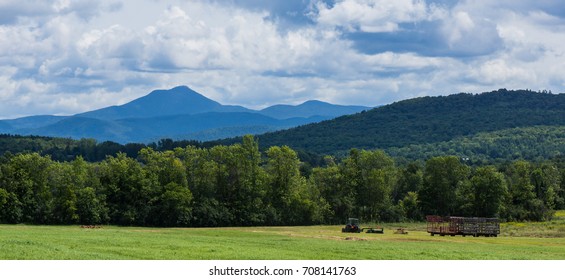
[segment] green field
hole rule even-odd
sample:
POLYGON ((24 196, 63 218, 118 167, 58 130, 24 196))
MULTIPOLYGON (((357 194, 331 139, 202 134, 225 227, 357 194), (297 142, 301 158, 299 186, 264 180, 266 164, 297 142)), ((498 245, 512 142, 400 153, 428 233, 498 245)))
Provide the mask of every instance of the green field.
POLYGON ((341 226, 270 227, 226 228, 149 228, 105 226, 95 229, 88 229, 77 226, 52 226, 0 225, 0 259, 9 260, 41 259, 48 260, 85 259, 89 260, 100 259, 107 260, 126 259, 139 260, 143 259, 174 260, 229 259, 260 260, 279 259, 373 259, 377 260, 460 259, 478 260, 483 259, 529 259, 540 260, 544 259, 565 260, 565 212, 558 212, 555 219, 549 222, 537 223, 506 223, 501 226, 501 235, 495 238, 451 236, 431 236, 425 232, 425 223, 385 224, 385 234, 346 234, 340 232, 341 226), (406 235, 393 234, 394 229, 402 225, 410 232, 406 235))

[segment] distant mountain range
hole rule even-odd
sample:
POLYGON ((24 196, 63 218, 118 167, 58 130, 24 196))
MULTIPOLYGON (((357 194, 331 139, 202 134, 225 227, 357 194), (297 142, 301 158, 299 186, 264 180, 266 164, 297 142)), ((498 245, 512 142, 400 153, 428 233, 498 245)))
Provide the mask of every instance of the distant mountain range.
MULTIPOLYGON (((297 151, 302 160, 316 166, 323 164, 322 155, 347 156, 353 148, 368 149, 381 149, 397 159, 400 164, 415 160, 425 160, 433 156, 454 155, 466 158, 469 164, 499 163, 521 159, 536 161, 543 159, 553 159, 562 162, 565 154, 565 94, 540 93, 526 90, 501 90, 477 94, 463 93, 445 96, 415 98, 372 109, 327 120, 323 117, 307 115, 301 108, 312 106, 326 106, 329 110, 343 107, 310 102, 297 106, 274 106, 261 111, 227 112, 221 110, 229 109, 242 110, 233 105, 225 108, 206 102, 220 112, 203 112, 195 114, 182 114, 168 110, 172 114, 142 118, 135 117, 141 110, 137 106, 142 100, 129 105, 110 107, 107 112, 115 114, 125 111, 133 117, 113 119, 104 114, 103 109, 70 117, 36 116, 12 120, 0 121, 0 130, 13 130, 17 126, 22 131, 32 131, 34 135, 46 135, 64 132, 77 138, 99 136, 98 140, 113 139, 126 145, 87 139, 77 140, 61 138, 0 135, 0 153, 38 152, 59 160, 69 160, 79 155, 90 161, 98 161, 122 151, 135 158, 140 149, 147 145, 137 144, 151 138, 151 146, 158 150, 167 150, 188 145, 211 147, 219 144, 228 145, 242 142, 240 137, 223 139, 226 135, 255 134, 261 149, 265 150, 272 146, 289 146, 297 151), (160 140, 164 135, 176 139, 221 139, 205 142, 160 140), (271 128, 297 127, 261 134, 271 128), (92 118, 91 114, 101 114, 96 118, 92 118), (299 125, 307 122, 316 122, 311 124, 299 125)), ((317 107, 316 113, 327 112, 317 107)), ((189 92, 186 87, 177 90, 189 92)), ((181 111, 186 106, 178 106, 181 111)), ((172 92, 164 91, 165 95, 172 92)))
POLYGON ((276 105, 260 110, 253 110, 241 106, 223 105, 204 96, 185 86, 180 86, 167 90, 156 90, 147 95, 120 106, 112 106, 71 116, 34 116, 8 120, 0 120, 0 133, 11 134, 79 138, 91 138, 101 141, 111 141, 123 143, 155 141, 164 138, 199 140, 203 141, 240 136, 246 134, 257 134, 289 128, 330 119, 344 115, 357 113, 372 108, 360 106, 347 106, 335 105, 319 101, 308 101, 299 105, 276 105))

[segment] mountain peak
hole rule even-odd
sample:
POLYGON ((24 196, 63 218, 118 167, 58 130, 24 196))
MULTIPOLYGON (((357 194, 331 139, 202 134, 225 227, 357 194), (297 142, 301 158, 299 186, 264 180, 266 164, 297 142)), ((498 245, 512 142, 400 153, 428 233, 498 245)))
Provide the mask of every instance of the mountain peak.
POLYGON ((177 86, 173 88, 169 89, 161 89, 155 90, 149 93, 147 96, 151 95, 176 94, 186 94, 202 96, 204 95, 202 95, 188 87, 189 86, 181 85, 182 86, 177 86))
POLYGON ((353 106, 333 105, 333 104, 317 100, 310 100, 301 104, 293 106, 294 105, 275 105, 264 109, 260 111, 262 114, 279 119, 284 119, 296 117, 302 117, 323 116, 329 118, 337 117, 338 116, 357 113, 371 108, 360 106, 353 106))
POLYGON ((193 91, 192 89, 185 85, 179 85, 181 86, 177 86, 171 89, 170 90, 170 91, 185 90, 193 91))
POLYGON ((239 112, 246 111, 244 108, 236 106, 225 106, 204 96, 188 87, 183 85, 166 90, 162 89, 153 91, 147 95, 120 106, 113 106, 76 115, 78 116, 105 119, 143 118, 160 116, 175 115, 186 115, 217 111, 221 111, 226 112, 235 111, 239 112))
POLYGON ((123 105, 123 107, 137 107, 145 109, 145 110, 153 108, 156 115, 170 115, 166 112, 173 112, 173 114, 187 114, 204 112, 213 110, 217 107, 221 106, 221 104, 206 97, 186 86, 180 86, 167 90, 156 90, 145 96, 123 105))
POLYGON ((318 100, 310 100, 306 101, 299 105, 297 106, 304 105, 333 105, 331 104, 330 103, 318 100))

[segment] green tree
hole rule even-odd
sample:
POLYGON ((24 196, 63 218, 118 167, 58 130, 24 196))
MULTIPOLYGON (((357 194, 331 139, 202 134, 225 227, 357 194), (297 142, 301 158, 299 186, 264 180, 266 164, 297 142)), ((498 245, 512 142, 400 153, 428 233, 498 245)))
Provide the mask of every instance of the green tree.
POLYGON ((393 159, 380 150, 374 151, 368 151, 362 150, 358 162, 356 166, 360 169, 357 188, 357 203, 359 207, 360 217, 369 221, 384 220, 391 221, 400 218, 391 216, 392 200, 391 194, 396 182, 396 170, 393 159))
POLYGON ((503 205, 504 197, 507 190, 504 176, 493 167, 489 166, 487 167, 478 167, 471 179, 471 183, 474 191, 474 215, 481 217, 494 217, 498 216, 500 210, 503 205))
POLYGON ((561 181, 559 170, 554 165, 547 163, 543 163, 539 167, 534 169, 531 174, 531 181, 534 187, 534 192, 536 193, 536 197, 543 202, 543 207, 544 211, 543 216, 543 220, 550 220, 553 216, 554 210, 559 203, 561 203, 559 194, 561 181))
POLYGON ((236 209, 236 215, 238 215, 242 224, 247 225, 255 225, 264 223, 266 219, 266 215, 270 205, 266 204, 268 190, 267 185, 267 175, 260 166, 262 161, 258 143, 251 134, 243 137, 242 145, 233 145, 232 148, 235 158, 234 164, 239 171, 238 177, 238 187, 236 209))
POLYGON ((72 167, 69 163, 62 163, 56 162, 50 165, 48 183, 50 191, 53 197, 52 216, 50 222, 60 224, 72 224, 79 221, 79 217, 77 213, 77 198, 76 194, 77 188, 77 183, 75 180, 78 175, 74 171, 72 167))
MULTIPOLYGON (((346 194, 352 199, 349 213, 347 213, 349 217, 354 216, 359 218, 364 219, 365 217, 360 216, 360 209, 363 209, 364 205, 360 205, 358 198, 360 189, 363 189, 362 184, 362 176, 360 163, 361 155, 361 151, 357 149, 350 149, 349 156, 344 159, 339 166, 344 192, 346 194)), ((348 217, 342 217, 341 221, 345 220, 348 217)))
POLYGON ((558 194, 560 192, 561 184, 561 176, 560 172, 558 168, 552 164, 547 163, 543 163, 540 167, 536 168, 532 173, 532 182, 534 186, 535 191, 538 198, 543 200, 547 207, 551 209, 555 209, 556 205, 561 204, 560 197, 558 194))
MULTIPOLYGON (((234 169, 229 167, 234 164, 235 160, 232 159, 230 149, 228 146, 218 145, 220 146, 215 146, 210 149, 210 157, 216 168, 213 169, 214 173, 216 188, 215 196, 219 205, 220 212, 222 215, 220 225, 234 225, 236 219, 234 211, 234 206, 236 198, 236 189, 230 177, 237 175, 234 169)), ((213 202, 211 202, 212 206, 213 202)))
POLYGON ((44 224, 49 222, 52 214, 53 198, 47 184, 48 180, 50 166, 52 162, 48 156, 43 157, 36 153, 30 154, 19 154, 10 158, 3 170, 2 183, 2 187, 9 193, 14 194, 9 196, 8 202, 9 214, 11 222, 18 222, 44 224))
POLYGON ((561 167, 563 168, 560 168, 561 179, 560 182, 560 188, 557 190, 556 209, 560 209, 561 210, 565 209, 565 168, 561 167))
POLYGON ((311 184, 317 187, 321 195, 328 204, 329 208, 329 218, 324 222, 335 223, 341 223, 353 215, 355 203, 355 193, 344 180, 343 176, 339 168, 331 158, 327 158, 327 167, 318 167, 313 169, 310 178, 311 184))
POLYGON ((76 188, 76 211, 79 217, 79 222, 84 225, 89 225, 104 224, 109 221, 108 210, 106 206, 106 197, 103 193, 103 189, 100 183, 100 167, 99 163, 93 164, 88 163, 80 156, 71 162, 73 176, 72 180, 76 188))
POLYGON ((8 200, 10 193, 4 189, 2 188, 0 188, 0 222, 2 222, 6 220, 5 214, 7 211, 8 200))
POLYGON ((9 194, 5 189, 0 188, 0 209, 3 209, 4 205, 6 205, 9 194))
POLYGON ((192 202, 192 194, 188 187, 188 182, 186 176, 186 169, 182 161, 177 157, 173 151, 156 152, 149 148, 144 148, 139 152, 139 156, 144 165, 146 172, 146 176, 151 185, 150 190, 150 199, 149 203, 150 211, 148 215, 147 223, 152 225, 163 226, 187 226, 190 224, 192 212, 191 206, 192 202))
POLYGON ((139 158, 144 165, 144 169, 147 171, 146 176, 150 179, 154 180, 161 187, 170 183, 174 183, 182 187, 188 187, 185 168, 181 160, 177 158, 174 152, 172 151, 157 152, 150 148, 144 148, 139 153, 139 158))
POLYGON ((417 192, 421 189, 423 182, 423 174, 421 166, 416 162, 411 162, 399 172, 398 180, 392 194, 393 201, 396 203, 397 202, 404 199, 409 192, 417 192))
POLYGON ((300 163, 296 152, 287 146, 280 147, 274 146, 268 149, 267 154, 268 159, 266 169, 269 175, 270 187, 270 200, 276 212, 272 222, 276 224, 308 224, 321 221, 328 207, 327 203, 323 200, 317 186, 307 183, 300 173, 300 163))
POLYGON ((508 187, 510 194, 510 198, 507 205, 508 211, 507 215, 509 220, 526 220, 539 221, 549 218, 548 215, 549 211, 542 199, 538 198, 536 191, 536 187, 532 183, 532 179, 536 180, 536 175, 532 176, 532 167, 530 163, 525 161, 516 161, 506 170, 508 181, 508 187))
POLYGON ((418 196, 416 192, 408 192, 404 198, 399 203, 399 205, 403 211, 405 216, 408 220, 415 221, 420 221, 423 217, 421 216, 423 216, 419 208, 418 196))
POLYGON ((79 222, 84 225, 94 225, 101 224, 105 223, 108 219, 107 215, 107 210, 105 206, 105 202, 98 196, 95 189, 91 187, 83 187, 85 188, 78 189, 76 194, 77 200, 77 208, 76 212, 79 217, 79 222))
POLYGON ((223 208, 229 211, 226 213, 222 213, 224 220, 233 225, 251 225, 262 224, 267 218, 267 213, 269 208, 266 202, 266 175, 260 167, 261 155, 258 149, 258 145, 252 136, 245 136, 242 144, 235 144, 231 146, 216 146, 210 149, 210 153, 211 159, 215 162, 216 191, 218 202, 223 208))
POLYGON ((17 223, 21 222, 22 216, 22 206, 15 192, 14 177, 15 171, 9 163, 12 155, 8 155, 4 154, 0 159, 0 223, 17 223))
POLYGON ((170 182, 169 184, 165 185, 159 194, 152 198, 152 202, 153 208, 150 214, 150 218, 151 224, 161 226, 189 226, 192 219, 192 194, 188 188, 181 186, 174 182, 170 182))
POLYGON ((121 225, 145 225, 150 210, 151 190, 152 181, 147 178, 145 170, 141 167, 140 163, 122 153, 118 153, 116 157, 109 156, 100 165, 100 181, 102 192, 106 199, 110 223, 121 225))
POLYGON ((268 160, 266 170, 269 175, 270 187, 270 193, 269 195, 270 201, 276 211, 274 215, 272 222, 276 224, 283 224, 289 221, 292 211, 291 207, 293 198, 292 191, 296 189, 299 182, 300 171, 299 170, 299 161, 296 152, 295 152, 287 146, 280 147, 276 146, 268 148, 267 153, 268 160))
POLYGON ((469 172, 469 167, 463 165, 457 157, 451 156, 445 157, 437 157, 429 159, 426 163, 424 174, 422 189, 418 193, 422 212, 426 215, 451 215, 456 214, 458 208, 456 195, 458 187, 467 179, 469 172))
POLYGON ((196 226, 221 226, 230 225, 231 219, 231 214, 228 208, 218 200, 218 180, 221 176, 218 176, 220 167, 212 158, 210 150, 193 146, 188 146, 182 149, 177 147, 175 154, 181 159, 186 169, 187 181, 193 195, 193 203, 192 224, 196 226))

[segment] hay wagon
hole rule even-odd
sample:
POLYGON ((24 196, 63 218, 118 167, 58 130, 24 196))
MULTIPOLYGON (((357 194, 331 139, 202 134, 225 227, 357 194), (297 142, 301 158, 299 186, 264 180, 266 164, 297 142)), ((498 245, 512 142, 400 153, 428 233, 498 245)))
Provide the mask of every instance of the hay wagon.
POLYGON ((451 236, 460 235, 465 236, 469 235, 477 237, 479 236, 494 237, 500 234, 500 224, 497 218, 467 217, 457 217, 453 216, 445 217, 430 215, 426 216, 427 224, 427 232, 433 236, 438 233, 441 236, 449 235, 451 236))

